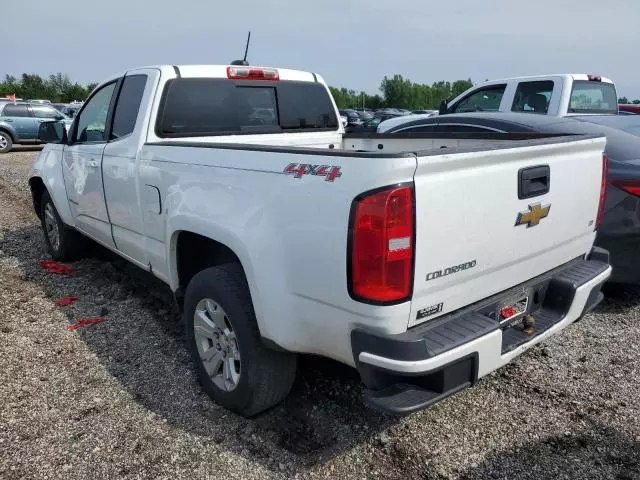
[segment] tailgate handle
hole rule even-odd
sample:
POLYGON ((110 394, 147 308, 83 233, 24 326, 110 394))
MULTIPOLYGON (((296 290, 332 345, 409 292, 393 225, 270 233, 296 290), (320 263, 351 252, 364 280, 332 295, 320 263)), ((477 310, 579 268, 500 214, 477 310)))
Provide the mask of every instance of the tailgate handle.
POLYGON ((547 165, 543 165, 520 169, 518 173, 518 198, 521 199, 533 198, 548 193, 550 188, 550 167, 547 165))

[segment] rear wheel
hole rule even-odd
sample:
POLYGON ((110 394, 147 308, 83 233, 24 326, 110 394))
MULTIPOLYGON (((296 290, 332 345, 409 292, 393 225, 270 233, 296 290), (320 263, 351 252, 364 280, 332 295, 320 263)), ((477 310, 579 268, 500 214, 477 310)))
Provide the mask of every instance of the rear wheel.
POLYGON ((53 259, 57 261, 67 261, 76 259, 82 256, 86 253, 87 243, 86 239, 78 232, 72 229, 63 223, 48 192, 42 194, 40 215, 42 228, 44 233, 47 250, 53 259))
POLYGON ((223 266, 208 268, 196 274, 190 282, 185 293, 184 311, 187 342, 201 383, 209 396, 218 403, 244 416, 253 416, 275 405, 287 396, 295 378, 296 354, 268 349, 261 340, 247 285, 241 267, 236 264, 228 264, 223 266))
POLYGON ((8 133, 4 131, 0 131, 0 153, 7 153, 11 150, 13 145, 13 141, 11 137, 8 133))

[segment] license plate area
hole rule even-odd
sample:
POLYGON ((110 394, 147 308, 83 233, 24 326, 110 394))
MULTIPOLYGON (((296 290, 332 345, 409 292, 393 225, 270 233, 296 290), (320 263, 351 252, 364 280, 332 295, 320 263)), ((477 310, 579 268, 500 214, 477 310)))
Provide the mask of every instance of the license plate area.
POLYGON ((529 290, 525 290, 513 295, 512 295, 499 303, 496 317, 499 321, 500 327, 504 329, 514 326, 520 323, 523 317, 529 314, 531 309, 531 300, 533 296, 533 292, 529 290))

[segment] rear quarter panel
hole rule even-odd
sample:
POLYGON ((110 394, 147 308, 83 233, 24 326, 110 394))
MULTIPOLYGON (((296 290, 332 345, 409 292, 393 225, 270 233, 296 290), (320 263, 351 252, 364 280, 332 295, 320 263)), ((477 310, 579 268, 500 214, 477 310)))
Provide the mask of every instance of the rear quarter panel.
POLYGON ((141 151, 141 182, 158 185, 163 199, 165 219, 162 238, 166 251, 166 264, 173 289, 177 287, 176 239, 180 231, 189 231, 209 237, 226 245, 238 256, 246 273, 261 334, 288 350, 320 354, 353 365, 349 333, 354 326, 366 324, 382 331, 396 333, 405 330, 409 311, 409 302, 391 307, 379 307, 356 302, 348 296, 346 275, 348 221, 352 201, 360 193, 378 187, 412 180, 415 169, 415 156, 409 155, 391 157, 379 155, 317 154, 218 148, 214 145, 188 146, 147 145, 141 151), (283 172, 290 163, 338 166, 342 175, 329 182, 323 176, 305 175, 299 178, 283 172))

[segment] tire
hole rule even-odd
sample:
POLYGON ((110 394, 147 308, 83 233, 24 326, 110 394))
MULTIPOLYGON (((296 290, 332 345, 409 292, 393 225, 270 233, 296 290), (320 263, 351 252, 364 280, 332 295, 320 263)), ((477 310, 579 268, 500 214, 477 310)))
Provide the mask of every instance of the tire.
POLYGON ((277 404, 287 396, 295 379, 297 356, 292 353, 272 350, 265 346, 261 339, 247 284, 241 267, 237 264, 228 264, 220 266, 208 268, 194 275, 185 292, 184 307, 186 338, 201 384, 208 395, 217 403, 245 417, 251 417, 277 404))
POLYGON ((42 196, 40 204, 40 217, 46 245, 48 252, 55 261, 68 261, 77 259, 81 257, 86 253, 87 245, 86 239, 78 232, 63 223, 54 205, 48 192, 45 191, 42 196))
POLYGON ((0 154, 5 153, 7 153, 11 151, 13 146, 13 142, 12 138, 10 134, 4 131, 0 131, 0 154))

